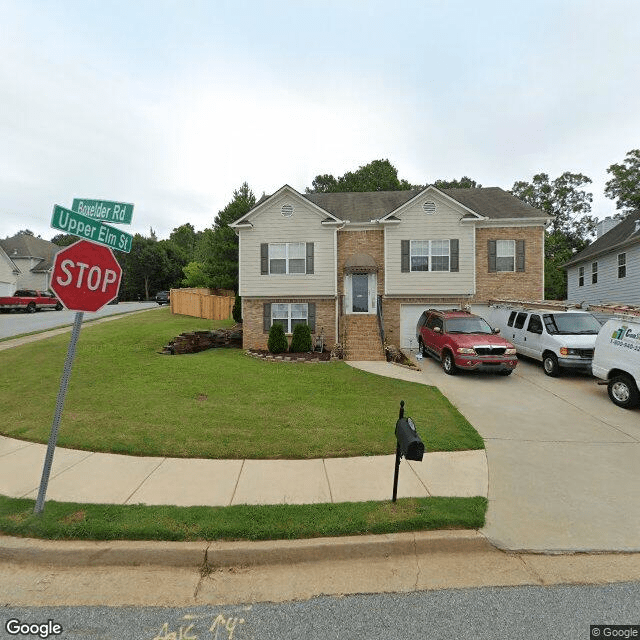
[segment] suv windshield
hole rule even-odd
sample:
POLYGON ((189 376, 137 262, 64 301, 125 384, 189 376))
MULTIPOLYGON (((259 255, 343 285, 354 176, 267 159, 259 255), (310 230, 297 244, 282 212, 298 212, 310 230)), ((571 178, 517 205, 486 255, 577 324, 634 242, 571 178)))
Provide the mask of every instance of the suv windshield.
POLYGON ((545 325, 549 334, 582 334, 595 335, 599 333, 601 326, 597 319, 590 314, 584 313, 565 313, 561 314, 545 314, 543 317, 545 325))
POLYGON ((475 317, 466 317, 450 318, 445 320, 446 332, 451 333, 478 334, 492 334, 493 330, 485 320, 479 317, 475 317))

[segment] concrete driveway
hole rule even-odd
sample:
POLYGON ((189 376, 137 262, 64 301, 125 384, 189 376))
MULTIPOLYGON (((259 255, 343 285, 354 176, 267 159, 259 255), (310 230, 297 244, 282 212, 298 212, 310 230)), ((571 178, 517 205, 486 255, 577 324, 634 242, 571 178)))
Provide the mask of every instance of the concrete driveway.
POLYGON ((537 362, 521 359, 516 371, 509 377, 471 373, 453 377, 445 375, 436 360, 424 359, 420 363, 425 381, 438 387, 485 438, 489 475, 489 506, 484 534, 497 546, 509 550, 570 551, 640 551, 640 410, 626 410, 616 407, 609 399, 605 387, 597 385, 595 379, 585 374, 568 373, 559 378, 547 377, 537 362))

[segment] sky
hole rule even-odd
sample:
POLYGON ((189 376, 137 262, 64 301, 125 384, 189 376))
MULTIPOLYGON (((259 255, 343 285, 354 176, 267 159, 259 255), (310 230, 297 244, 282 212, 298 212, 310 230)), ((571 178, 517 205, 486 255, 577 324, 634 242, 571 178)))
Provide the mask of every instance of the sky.
POLYGON ((477 0, 269 0, 0 0, 0 238, 28 229, 48 240, 59 232, 50 226, 54 204, 70 207, 74 198, 92 198, 134 203, 133 223, 122 230, 167 239, 174 228, 189 222, 199 231, 209 227, 245 180, 258 198, 288 184, 303 193, 317 174, 341 175, 377 159, 387 159, 397 168, 399 177, 417 185, 467 175, 483 185, 510 189, 516 180, 528 180, 541 171, 554 178, 569 170, 590 176, 594 215, 600 218, 615 214, 615 201, 603 197, 608 168, 640 145, 640 3, 636 0, 530 0, 526 2, 477 0))

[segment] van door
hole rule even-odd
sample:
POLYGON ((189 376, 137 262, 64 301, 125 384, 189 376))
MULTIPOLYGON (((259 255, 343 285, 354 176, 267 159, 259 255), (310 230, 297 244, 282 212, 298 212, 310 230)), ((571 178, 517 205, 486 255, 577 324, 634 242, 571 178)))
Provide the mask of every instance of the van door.
POLYGON ((532 313, 526 325, 526 329, 523 333, 523 340, 525 344, 523 353, 538 360, 542 360, 543 344, 543 337, 544 329, 541 317, 538 314, 532 313))
POLYGON ((509 324, 508 334, 504 336, 505 338, 513 343, 517 351, 526 355, 527 355, 526 348, 526 344, 524 340, 524 327, 529 314, 526 312, 512 312, 509 319, 510 325, 509 324))

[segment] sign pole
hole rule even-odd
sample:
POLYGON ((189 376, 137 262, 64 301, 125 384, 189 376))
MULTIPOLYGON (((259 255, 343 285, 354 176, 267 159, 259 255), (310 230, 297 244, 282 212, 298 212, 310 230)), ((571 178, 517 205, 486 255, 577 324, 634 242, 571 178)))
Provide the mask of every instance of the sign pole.
POLYGON ((75 355, 76 347, 82 323, 84 312, 76 312, 71 336, 66 357, 62 376, 47 450, 44 463, 41 481, 34 511, 35 514, 43 513, 46 494, 61 417, 75 355))

